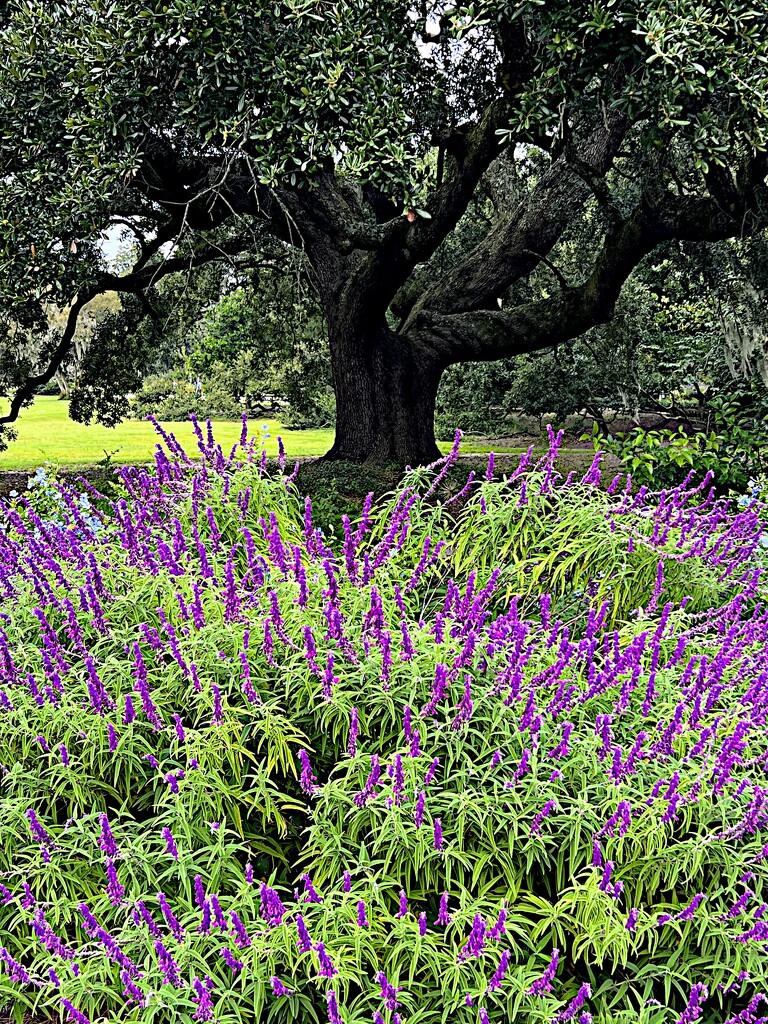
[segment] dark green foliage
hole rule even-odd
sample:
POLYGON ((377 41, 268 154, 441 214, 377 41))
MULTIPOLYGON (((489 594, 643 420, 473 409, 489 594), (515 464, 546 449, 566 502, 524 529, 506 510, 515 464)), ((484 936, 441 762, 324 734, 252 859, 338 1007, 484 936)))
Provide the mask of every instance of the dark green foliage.
POLYGON ((337 542, 343 535, 342 520, 345 513, 352 520, 359 518, 366 495, 372 492, 377 501, 396 486, 403 474, 397 467, 367 467, 342 461, 330 463, 319 461, 307 461, 301 465, 296 483, 303 493, 311 498, 314 518, 326 534, 335 536, 337 542))
POLYGON ((504 432, 504 418, 507 404, 506 397, 516 378, 517 368, 512 359, 489 363, 464 363, 449 367, 443 375, 438 393, 435 422, 437 437, 443 440, 452 440, 457 428, 465 432, 494 435, 504 432))
POLYGON ((131 404, 130 411, 133 418, 144 419, 151 414, 163 421, 177 422, 187 420, 191 414, 207 414, 195 392, 194 386, 182 375, 177 372, 170 371, 161 375, 151 375, 144 379, 131 404))
POLYGON ((326 331, 315 302, 300 281, 267 269, 247 277, 233 290, 230 282, 218 281, 215 299, 204 282, 211 277, 208 267, 192 276, 203 280, 187 294, 179 281, 169 281, 159 295, 165 323, 171 325, 175 346, 167 373, 147 377, 133 404, 133 416, 142 417, 152 413, 165 420, 186 419, 193 411, 199 418, 239 419, 244 410, 251 416, 276 415, 289 428, 323 427, 333 425, 334 409, 326 331))
POLYGON ((108 426, 116 425, 127 414, 129 406, 128 395, 140 388, 145 368, 157 343, 157 335, 154 323, 147 317, 138 297, 127 296, 120 311, 116 313, 107 313, 94 328, 92 339, 79 366, 77 378, 70 392, 70 415, 76 421, 88 424, 94 419, 108 426))
POLYGON ((764 475, 768 469, 768 414, 763 410, 761 415, 741 409, 738 398, 728 400, 723 399, 710 403, 715 425, 710 431, 662 430, 636 430, 628 434, 619 433, 615 437, 603 438, 595 437, 595 447, 610 451, 619 458, 623 467, 631 473, 635 485, 655 488, 677 486, 692 472, 693 479, 700 480, 708 470, 714 473, 716 486, 721 493, 732 491, 742 494, 746 492, 752 480, 764 475))

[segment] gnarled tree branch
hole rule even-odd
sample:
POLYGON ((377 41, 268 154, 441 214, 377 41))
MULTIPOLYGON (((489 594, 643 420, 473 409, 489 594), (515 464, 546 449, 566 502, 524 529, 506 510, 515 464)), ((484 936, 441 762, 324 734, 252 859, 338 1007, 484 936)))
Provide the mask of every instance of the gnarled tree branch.
POLYGON ((668 193, 659 204, 652 204, 645 195, 632 215, 610 229, 589 275, 580 286, 563 290, 554 296, 502 311, 478 311, 447 314, 424 310, 415 318, 412 333, 426 342, 428 337, 445 365, 458 361, 498 359, 539 350, 577 337, 592 327, 610 320, 623 285, 634 268, 662 242, 674 239, 713 242, 731 237, 736 233, 753 234, 768 227, 768 203, 761 214, 743 197, 738 209, 726 211, 716 200, 690 197, 678 197, 668 193))

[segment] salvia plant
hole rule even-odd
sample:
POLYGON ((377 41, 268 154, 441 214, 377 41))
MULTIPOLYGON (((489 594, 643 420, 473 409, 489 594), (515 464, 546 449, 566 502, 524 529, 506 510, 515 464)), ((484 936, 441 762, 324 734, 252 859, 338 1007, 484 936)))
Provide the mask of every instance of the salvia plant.
POLYGON ((538 460, 530 452, 501 480, 492 463, 457 496, 439 500, 459 449, 431 467, 410 471, 396 492, 372 503, 331 542, 316 526, 282 450, 274 473, 246 429, 230 453, 196 422, 200 458, 193 461, 163 429, 153 468, 124 468, 113 500, 48 479, 54 515, 24 495, 3 507, 0 537, 0 998, 20 1021, 27 1010, 55 1012, 65 1021, 372 1022, 607 1022, 753 1024, 767 1021, 768 867, 768 618, 762 569, 763 505, 718 499, 709 478, 659 493, 601 477, 600 454, 583 477, 557 475, 558 435, 538 460))

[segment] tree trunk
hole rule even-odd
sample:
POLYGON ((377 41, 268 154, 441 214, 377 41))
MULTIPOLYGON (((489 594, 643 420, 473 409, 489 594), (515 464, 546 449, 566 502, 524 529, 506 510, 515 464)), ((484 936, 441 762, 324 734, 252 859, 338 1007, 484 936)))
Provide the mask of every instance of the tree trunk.
POLYGON ((415 466, 429 463, 441 457, 433 432, 436 395, 443 366, 436 356, 417 342, 394 333, 385 327, 371 329, 363 335, 331 324, 330 329, 330 346, 336 404, 336 434, 333 446, 324 458, 328 460, 346 460, 357 463, 410 465, 415 466))

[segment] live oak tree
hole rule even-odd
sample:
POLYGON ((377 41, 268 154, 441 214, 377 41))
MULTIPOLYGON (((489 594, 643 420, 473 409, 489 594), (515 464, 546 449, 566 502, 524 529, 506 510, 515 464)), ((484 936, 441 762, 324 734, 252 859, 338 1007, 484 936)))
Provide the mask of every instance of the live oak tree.
MULTIPOLYGON (((253 261, 262 244, 301 248, 327 325, 337 405, 336 439, 328 457, 416 464, 437 456, 432 415, 441 372, 456 361, 499 359, 564 342, 611 318, 621 288, 635 267, 659 246, 674 239, 709 242, 758 234, 768 225, 768 43, 766 2, 686 0, 484 0, 453 4, 399 0, 0 0, 0 202, 2 319, 0 389, 11 401, 3 423, 11 423, 69 354, 79 313, 93 296, 109 290, 132 294, 151 312, 151 290, 162 276, 216 260, 253 261), (106 227, 120 223, 137 238, 137 262, 121 276, 105 269, 99 242, 106 227), (474 245, 458 260, 437 260, 472 209, 481 209, 474 245), (70 309, 66 326, 54 345, 37 343, 42 307, 51 303, 70 309), (578 272, 564 275, 560 259, 571 239, 579 238, 578 272)), ((121 394, 118 386, 108 402, 113 417, 121 394)), ((113 330, 108 358, 120 359, 113 330)), ((100 414, 99 393, 88 410, 100 414)))

